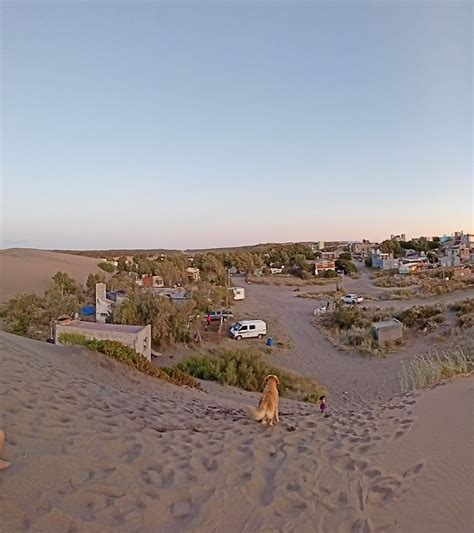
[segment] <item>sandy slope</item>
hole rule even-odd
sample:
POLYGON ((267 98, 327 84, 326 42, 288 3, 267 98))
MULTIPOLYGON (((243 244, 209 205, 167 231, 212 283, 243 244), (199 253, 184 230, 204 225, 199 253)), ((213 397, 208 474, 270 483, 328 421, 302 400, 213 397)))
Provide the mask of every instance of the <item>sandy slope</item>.
POLYGON ((32 249, 9 249, 0 251, 0 303, 20 293, 31 292, 41 295, 46 290, 52 286, 51 278, 58 271, 64 271, 79 282, 84 284, 89 273, 105 273, 97 267, 99 261, 95 259, 69 254, 32 249))
POLYGON ((466 494, 472 489, 472 471, 465 471, 467 443, 473 444, 468 408, 462 407, 472 400, 473 380, 464 380, 427 392, 416 399, 412 397, 352 411, 334 408, 331 418, 323 419, 314 407, 283 400, 280 424, 272 429, 250 421, 245 413, 245 406, 256 401, 257 396, 212 385, 207 393, 179 389, 157 382, 105 357, 76 348, 57 347, 0 332, 0 425, 7 435, 3 458, 14 464, 0 474, 0 532, 33 531, 125 531, 129 532, 222 531, 368 532, 372 531, 465 532, 472 523, 466 494), (445 515, 441 503, 450 509, 445 515))

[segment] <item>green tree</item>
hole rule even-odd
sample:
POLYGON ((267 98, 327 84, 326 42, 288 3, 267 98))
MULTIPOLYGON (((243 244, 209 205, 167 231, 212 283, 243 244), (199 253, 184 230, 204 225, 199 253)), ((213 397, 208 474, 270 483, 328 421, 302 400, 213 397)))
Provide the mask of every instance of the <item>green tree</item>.
POLYGON ((343 270, 345 275, 351 275, 357 272, 357 269, 355 265, 350 261, 346 259, 337 259, 335 262, 336 268, 341 269, 343 270))
POLYGON ((90 273, 87 278, 86 283, 86 295, 90 302, 95 302, 96 286, 97 283, 105 283, 105 276, 102 274, 94 274, 90 273))

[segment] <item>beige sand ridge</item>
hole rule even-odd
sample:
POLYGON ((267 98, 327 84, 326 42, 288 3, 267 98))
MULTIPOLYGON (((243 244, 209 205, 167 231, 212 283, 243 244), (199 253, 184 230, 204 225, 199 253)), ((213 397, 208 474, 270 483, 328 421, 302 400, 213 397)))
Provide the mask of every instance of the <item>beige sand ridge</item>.
POLYGON ((258 396, 212 385, 208 393, 179 389, 144 376, 104 356, 76 348, 57 347, 0 332, 0 402, 2 406, 0 425, 5 430, 6 442, 2 458, 13 463, 0 474, 0 531, 7 533, 18 531, 124 531, 128 532, 223 531, 367 532, 376 531, 468 531, 471 524, 472 465, 466 464, 472 444, 472 428, 469 424, 474 386, 472 379, 462 380, 416 397, 401 398, 384 405, 372 405, 362 409, 333 408, 332 417, 323 419, 315 406, 282 400, 280 411, 281 422, 272 429, 253 422, 246 414, 246 406, 257 402, 258 396))

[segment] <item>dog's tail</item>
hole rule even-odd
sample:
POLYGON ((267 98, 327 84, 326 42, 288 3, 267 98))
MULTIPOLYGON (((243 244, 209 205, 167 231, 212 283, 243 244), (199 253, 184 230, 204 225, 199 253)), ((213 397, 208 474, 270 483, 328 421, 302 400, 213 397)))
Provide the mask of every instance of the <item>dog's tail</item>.
POLYGON ((247 407, 249 415, 256 421, 260 421, 265 417, 266 411, 265 407, 260 407, 256 408, 252 406, 247 407))

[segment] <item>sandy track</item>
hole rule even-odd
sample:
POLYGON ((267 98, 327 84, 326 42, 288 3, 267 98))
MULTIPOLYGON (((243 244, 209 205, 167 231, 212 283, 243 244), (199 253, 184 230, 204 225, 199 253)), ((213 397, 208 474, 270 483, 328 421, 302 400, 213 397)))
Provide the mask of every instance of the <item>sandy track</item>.
MULTIPOLYGON (((13 462, 11 467, 0 474, 0 532, 25 531, 161 531, 317 531, 344 532, 399 531, 400 501, 414 493, 413 488, 429 469, 425 455, 414 454, 401 470, 387 453, 380 462, 379 456, 392 442, 399 451, 410 432, 418 427, 414 397, 358 410, 334 409, 331 418, 323 419, 314 407, 287 401, 281 403, 281 424, 271 429, 248 420, 244 406, 255 402, 257 396, 212 386, 208 394, 177 389, 158 382, 106 358, 79 348, 56 347, 0 333, 0 397, 2 405, 1 425, 6 433, 5 459, 13 462)), ((464 507, 453 531, 461 531, 470 515, 464 507)), ((416 531, 424 532, 422 508, 416 531)), ((448 505, 454 495, 446 495, 448 505)))
MULTIPOLYGON (((302 374, 314 377, 329 388, 334 402, 364 405, 373 401, 386 401, 400 393, 399 377, 403 362, 407 362, 417 355, 426 352, 432 347, 423 336, 413 339, 395 354, 383 359, 362 357, 354 353, 342 352, 328 341, 325 334, 314 326, 312 311, 319 305, 317 300, 301 298, 290 288, 259 285, 245 285, 247 299, 235 306, 239 315, 260 318, 275 317, 285 335, 289 334, 293 342, 292 348, 288 350, 273 350, 273 356, 268 357, 269 361, 302 374)), ((443 295, 435 300, 388 302, 392 304, 400 304, 400 309, 410 307, 416 303, 429 304, 437 301, 452 302, 474 296, 474 289, 460 292, 443 295)), ((282 334, 272 329, 268 334, 278 339, 282 334)), ((234 283, 244 285, 242 280, 236 276, 234 283)), ((322 298, 321 303, 327 301, 322 298)))

